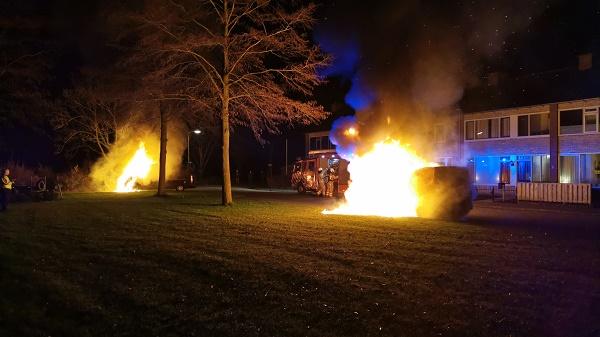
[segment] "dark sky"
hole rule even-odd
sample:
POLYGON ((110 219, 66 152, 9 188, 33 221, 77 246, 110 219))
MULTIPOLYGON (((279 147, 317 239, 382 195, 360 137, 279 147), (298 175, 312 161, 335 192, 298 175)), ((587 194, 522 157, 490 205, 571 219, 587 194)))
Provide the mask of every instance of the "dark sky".
POLYGON ((359 87, 358 94, 364 97, 351 97, 361 109, 366 100, 401 95, 407 100, 417 101, 435 109, 454 105, 462 99, 466 89, 480 86, 491 72, 501 72, 512 78, 556 70, 576 64, 578 54, 598 50, 600 39, 600 2, 596 0, 566 1, 562 0, 534 1, 407 1, 328 1, 321 12, 321 22, 317 27, 317 40, 329 51, 334 53, 338 61, 331 73, 350 77, 359 87))
MULTIPOLYGON (((351 90, 349 101, 356 108, 362 108, 366 101, 401 95, 412 100, 422 101, 432 108, 451 106, 462 99, 466 90, 481 84, 491 72, 502 72, 511 78, 559 69, 576 64, 576 54, 597 50, 600 44, 600 0, 580 0, 492 1, 488 0, 460 1, 411 0, 401 1, 383 0, 375 1, 331 0, 321 2, 315 31, 315 39, 335 57, 335 63, 324 74, 350 80, 351 84, 331 85, 331 89, 340 91, 351 90)), ((55 71, 56 85, 63 86, 84 67, 101 68, 111 61, 114 51, 109 45, 109 36, 115 33, 106 20, 111 8, 123 3, 136 3, 137 0, 124 1, 110 0, 24 0, 17 3, 45 18, 49 38, 57 41, 58 61, 55 71)), ((343 105, 324 100, 329 109, 343 109, 343 105)))
MULTIPOLYGON (((513 74, 538 72, 561 67, 574 62, 576 54, 597 48, 600 41, 600 0, 494 1, 489 0, 461 1, 424 1, 412 0, 402 1, 382 0, 376 1, 328 0, 321 3, 317 14, 316 39, 329 51, 333 52, 337 60, 334 68, 345 62, 342 67, 358 67, 365 82, 396 81, 415 82, 416 73, 439 63, 452 68, 446 70, 470 85, 491 71, 504 71, 513 74)), ((83 66, 102 66, 109 52, 107 32, 114 33, 106 22, 107 13, 113 5, 129 1, 105 0, 23 0, 17 2, 21 8, 29 8, 46 19, 49 37, 55 40, 74 71, 83 66)), ((340 69, 345 76, 351 69, 340 69)))
MULTIPOLYGON (((587 89, 551 91, 544 87, 546 75, 571 88, 574 77, 565 75, 565 70, 577 67, 577 54, 598 51, 600 43, 600 0, 501 1, 481 0, 452 1, 382 0, 374 1, 328 0, 320 3, 314 37, 325 50, 333 54, 335 60, 331 68, 322 71, 331 81, 316 91, 316 98, 336 116, 352 113, 353 109, 345 103, 359 110, 398 101, 407 106, 421 105, 431 109, 444 109, 459 106, 470 109, 497 107, 557 100, 566 92, 571 96, 598 95, 597 89, 591 87, 597 82, 596 73, 588 73, 586 81, 576 81, 587 89), (500 72, 506 88, 485 89, 491 72, 500 72)), ((106 19, 111 7, 129 1, 115 0, 7 0, 1 5, 3 9, 17 7, 18 11, 4 11, 4 15, 39 16, 44 20, 44 36, 54 44, 51 90, 59 92, 68 85, 85 68, 101 69, 111 63, 118 54, 110 44, 110 36, 115 32, 106 19)), ((258 153, 257 165, 262 166, 264 161, 283 162, 281 145, 285 137, 272 137, 272 145, 260 146, 239 131, 240 143, 251 145, 258 153)), ((302 129, 290 133, 289 137, 294 139, 294 150, 290 158, 302 153, 302 129)), ((594 58, 600 63, 600 54, 594 58)))

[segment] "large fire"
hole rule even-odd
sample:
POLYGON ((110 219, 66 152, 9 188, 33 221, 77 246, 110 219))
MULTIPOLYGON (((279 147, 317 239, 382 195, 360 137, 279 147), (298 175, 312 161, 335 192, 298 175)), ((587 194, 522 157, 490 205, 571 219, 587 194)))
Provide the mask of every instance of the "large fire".
POLYGON ((146 179, 151 169, 154 162, 147 152, 144 143, 141 141, 137 150, 133 156, 129 161, 123 170, 123 173, 118 177, 115 192, 124 193, 137 191, 136 188, 136 181, 146 179))
POLYGON ((421 168, 436 165, 426 161, 409 151, 407 147, 401 145, 398 141, 388 140, 375 144, 370 151, 362 155, 353 155, 348 166, 351 181, 345 193, 345 202, 335 209, 322 211, 326 214, 371 215, 389 217, 415 217, 419 199, 412 183, 413 172, 421 168))

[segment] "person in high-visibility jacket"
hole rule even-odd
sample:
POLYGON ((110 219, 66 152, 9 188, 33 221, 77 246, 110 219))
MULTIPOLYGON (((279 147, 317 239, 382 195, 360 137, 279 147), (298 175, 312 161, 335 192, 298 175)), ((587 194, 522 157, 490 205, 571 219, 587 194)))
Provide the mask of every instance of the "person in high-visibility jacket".
POLYGON ((0 201, 1 211, 6 211, 9 200, 9 196, 12 189, 13 182, 10 178, 10 170, 5 168, 2 172, 2 176, 1 181, 2 185, 0 189, 0 201))
POLYGON ((327 197, 331 197, 333 196, 334 188, 334 183, 338 180, 338 176, 335 174, 335 170, 332 168, 328 169, 329 173, 327 179, 326 195, 327 197))

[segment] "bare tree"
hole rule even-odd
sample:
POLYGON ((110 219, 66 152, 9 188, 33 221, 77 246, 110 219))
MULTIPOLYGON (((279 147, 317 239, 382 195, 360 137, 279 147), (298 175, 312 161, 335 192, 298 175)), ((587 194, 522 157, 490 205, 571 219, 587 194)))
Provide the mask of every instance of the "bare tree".
POLYGON ((82 86, 64 92, 61 106, 56 109, 51 122, 62 138, 59 144, 58 152, 62 152, 67 148, 71 151, 77 151, 84 148, 106 157, 112 145, 124 134, 131 123, 132 115, 129 111, 129 105, 121 101, 117 98, 107 97, 103 94, 101 88, 82 86))
POLYGON ((168 134, 168 121, 169 115, 166 104, 161 104, 159 108, 160 122, 160 142, 159 165, 159 175, 157 191, 157 196, 166 196, 166 166, 168 134))
POLYGON ((162 99, 187 101, 204 107, 206 111, 216 114, 220 120, 223 182, 222 205, 232 205, 231 181, 229 157, 229 138, 231 128, 236 125, 249 127, 260 140, 263 132, 277 133, 282 124, 308 124, 323 119, 327 113, 314 102, 306 99, 312 94, 312 89, 322 81, 317 74, 317 68, 325 65, 326 59, 317 46, 313 45, 307 38, 313 22, 314 6, 297 7, 289 3, 284 7, 278 1, 260 0, 186 0, 154 1, 147 2, 146 10, 138 18, 142 23, 140 51, 142 58, 152 59, 155 64, 154 75, 164 80, 162 99))

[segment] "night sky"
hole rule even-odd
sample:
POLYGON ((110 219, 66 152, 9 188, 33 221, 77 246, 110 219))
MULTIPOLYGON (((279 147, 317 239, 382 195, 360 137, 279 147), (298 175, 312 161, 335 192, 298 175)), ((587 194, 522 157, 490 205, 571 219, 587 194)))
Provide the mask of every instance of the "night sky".
MULTIPOLYGON (((409 107, 418 104, 432 110, 460 107, 467 111, 588 97, 600 95, 600 85, 597 66, 586 72, 577 72, 577 55, 600 50, 600 1, 581 0, 577 1, 355 1, 323 1, 318 11, 314 39, 335 58, 332 66, 321 71, 330 81, 315 91, 315 97, 333 116, 321 126, 292 130, 285 136, 269 136, 267 145, 259 145, 246 131, 238 130, 233 140, 232 166, 247 169, 254 166, 257 171, 272 160, 274 167, 283 166, 283 139, 290 138, 290 159, 302 155, 304 130, 327 129, 335 118, 390 101, 399 99, 409 107), (500 73, 498 86, 489 88, 490 73, 500 73)), ((110 41, 115 32, 109 21, 111 9, 127 1, 20 0, 3 2, 0 18, 35 17, 42 23, 37 32, 48 42, 50 62, 48 78, 43 82, 51 97, 72 85, 73 80, 89 69, 101 70, 119 58, 119 52, 110 41)), ((1 154, 29 162, 55 160, 53 155, 32 155, 4 149, 1 154)), ((49 141, 51 130, 20 130, 36 142, 49 141)), ((1 138, 6 138, 9 128, 28 128, 22 124, 3 121, 1 138)), ((38 146, 29 143, 24 147, 48 150, 53 146, 38 146)), ((4 140, 3 146, 16 146, 14 142, 4 140)), ((600 54, 594 54, 594 63, 600 62, 600 54)))

